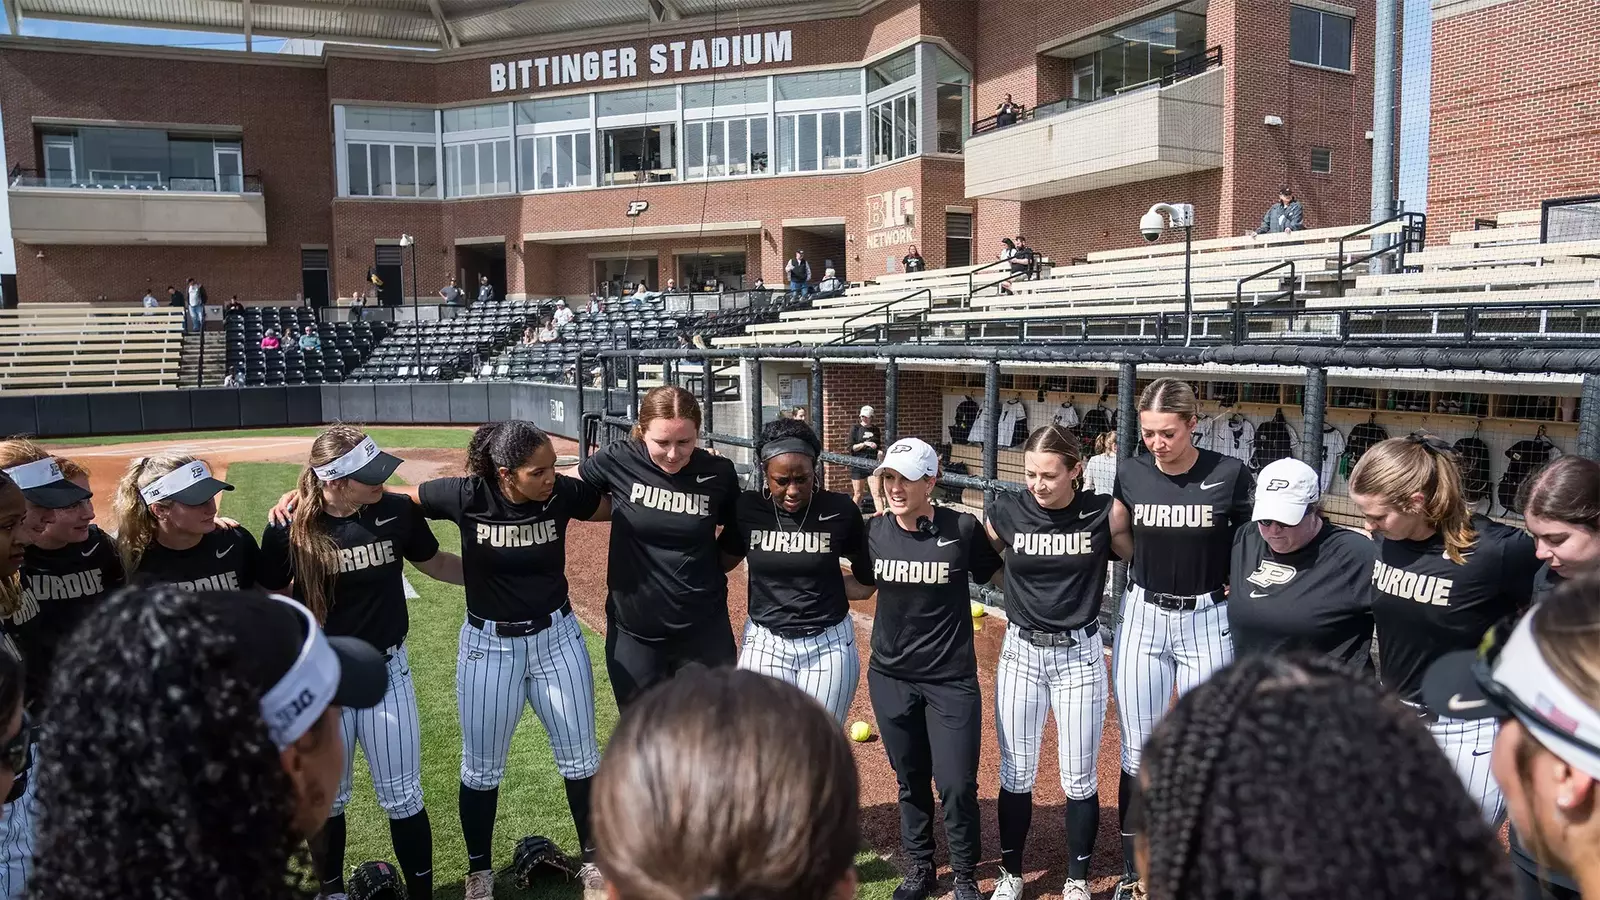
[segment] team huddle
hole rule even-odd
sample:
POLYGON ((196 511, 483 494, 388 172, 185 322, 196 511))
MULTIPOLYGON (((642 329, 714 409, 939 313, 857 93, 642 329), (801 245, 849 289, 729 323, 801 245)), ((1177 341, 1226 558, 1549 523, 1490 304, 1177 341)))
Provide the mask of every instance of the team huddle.
MULTIPOLYGON (((919 438, 895 440, 872 469, 885 501, 881 515, 865 519, 852 497, 823 488, 820 439, 806 422, 785 418, 764 424, 755 443, 757 489, 742 490, 732 462, 698 446, 701 412, 692 394, 668 385, 645 394, 632 436, 596 450, 572 477, 559 473, 551 438, 526 421, 483 426, 473 435, 464 476, 386 487, 400 461, 355 427, 336 424, 317 436, 295 489, 281 499, 260 538, 217 513, 216 495, 232 489, 202 460, 175 451, 136 460, 122 477, 113 502, 114 535, 98 528, 86 470, 19 438, 0 442, 0 467, 21 492, 4 600, 4 634, 20 664, 27 717, 19 779, 0 822, 0 893, 21 897, 36 857, 44 877, 62 824, 42 810, 77 749, 52 743, 53 705, 72 702, 63 671, 79 664, 69 636, 124 585, 163 585, 185 593, 270 592, 292 598, 294 646, 284 684, 320 652, 343 659, 347 677, 291 698, 266 725, 281 750, 318 733, 304 718, 327 707, 343 774, 302 834, 324 899, 346 896, 346 821, 356 744, 362 747, 409 897, 433 896, 434 847, 422 789, 421 720, 407 655, 406 560, 430 578, 464 586, 467 611, 457 646, 457 697, 463 739, 459 795, 468 900, 493 896, 493 829, 513 734, 528 705, 546 730, 579 839, 577 873, 586 891, 629 891, 630 872, 602 872, 591 810, 592 784, 601 766, 593 674, 569 594, 565 540, 572 522, 610 521, 604 664, 619 708, 685 669, 737 666, 798 686, 843 726, 862 677, 850 604, 876 595, 866 688, 898 787, 904 875, 895 900, 922 900, 935 892, 934 790, 939 792, 956 900, 980 900, 978 770, 984 715, 968 586, 1003 580, 1008 620, 991 702, 1000 748, 999 832, 1002 864, 993 899, 1018 900, 1047 712, 1056 716, 1067 847, 1065 898, 1085 900, 1100 815, 1097 758, 1108 697, 1115 695, 1122 750, 1118 805, 1124 872, 1118 895, 1144 896, 1138 857, 1142 752, 1171 705, 1239 655, 1313 652, 1351 671, 1369 672, 1417 712, 1490 823, 1501 821, 1503 801, 1490 771, 1497 721, 1428 699, 1428 670, 1444 656, 1467 649, 1588 560, 1560 547, 1575 492, 1596 490, 1595 462, 1563 458, 1528 483, 1525 532, 1470 513, 1449 446, 1423 435, 1385 441, 1365 452, 1348 479, 1372 539, 1323 519, 1318 473, 1292 458, 1251 473, 1239 460, 1194 445, 1198 402, 1186 383, 1160 378, 1138 400, 1144 454, 1122 460, 1109 496, 1080 489, 1085 459, 1070 428, 1053 424, 1034 431, 1023 446, 1026 492, 998 494, 981 518, 932 503, 940 458, 919 438), (1130 566, 1108 677, 1099 622, 1109 562, 1130 566), (726 573, 743 562, 748 576, 748 616, 741 642, 733 639, 726 573), (455 522, 462 553, 442 552, 427 520, 455 522)), ((1514 835, 1513 855, 1527 872, 1540 872, 1514 835)))

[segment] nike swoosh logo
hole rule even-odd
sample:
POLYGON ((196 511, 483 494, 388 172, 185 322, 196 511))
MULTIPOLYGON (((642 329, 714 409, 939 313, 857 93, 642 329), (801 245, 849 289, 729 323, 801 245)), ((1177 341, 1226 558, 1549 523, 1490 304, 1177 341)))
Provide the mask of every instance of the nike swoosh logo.
POLYGON ((424 877, 432 873, 432 868, 421 872, 414 873, 414 877, 419 878, 424 877))
POLYGON ((1447 706, 1450 711, 1467 711, 1484 707, 1488 705, 1487 699, 1471 701, 1463 700, 1460 694, 1453 694, 1447 702, 1447 706))
POLYGON ((1212 483, 1202 481, 1199 487, 1203 490, 1209 490, 1221 486, 1227 482, 1223 481, 1220 481, 1212 483))
POLYGON ((936 545, 939 547, 945 547, 957 543, 957 539, 936 539, 936 545))
POLYGON ((96 547, 92 547, 87 550, 83 551, 80 555, 84 557, 88 557, 94 554, 97 548, 96 547))
POLYGON ((1083 512, 1079 514, 1079 519, 1084 519, 1089 518, 1098 514, 1098 511, 1090 510, 1092 511, 1083 512))
POLYGON ((216 558, 220 559, 229 554, 233 548, 233 544, 226 548, 215 552, 216 558))
POLYGON ((696 476, 696 483, 704 483, 716 477, 715 475, 706 475, 704 476, 696 476))
POLYGON ((395 521, 398 517, 397 516, 384 519, 375 519, 374 522, 375 527, 381 527, 391 522, 395 521))
POLYGON ((828 521, 832 519, 837 518, 840 514, 836 512, 835 514, 825 515, 818 517, 818 521, 828 521))
POLYGON ((1091 855, 1076 856, 1077 861, 1083 861, 1091 859, 1091 855))
POLYGON ((1492 753, 1492 749, 1488 750, 1480 751, 1472 751, 1472 757, 1480 757, 1492 753))
POLYGON ((1258 599, 1266 597, 1268 594, 1264 592, 1257 592, 1252 590, 1248 596, 1252 599, 1258 599))

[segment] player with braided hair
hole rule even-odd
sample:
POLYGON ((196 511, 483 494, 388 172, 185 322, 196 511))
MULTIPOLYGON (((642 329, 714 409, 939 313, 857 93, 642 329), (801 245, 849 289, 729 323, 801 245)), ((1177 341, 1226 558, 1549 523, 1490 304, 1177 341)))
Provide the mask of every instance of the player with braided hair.
POLYGON ((1280 657, 1250 655, 1221 670, 1183 697, 1147 741, 1141 775, 1146 826, 1138 846, 1152 900, 1500 900, 1511 890, 1507 868, 1497 840, 1411 710, 1371 681, 1328 656, 1280 657))
POLYGON ((822 489, 818 463, 823 448, 813 429, 801 420, 782 418, 764 424, 754 447, 761 471, 761 489, 740 493, 734 522, 719 535, 726 569, 747 561, 749 612, 738 665, 798 686, 823 704, 839 723, 845 720, 859 683, 860 665, 848 601, 867 599, 875 589, 866 547, 866 528, 859 508, 849 496, 822 489), (842 574, 839 559, 851 561, 851 575, 842 574))

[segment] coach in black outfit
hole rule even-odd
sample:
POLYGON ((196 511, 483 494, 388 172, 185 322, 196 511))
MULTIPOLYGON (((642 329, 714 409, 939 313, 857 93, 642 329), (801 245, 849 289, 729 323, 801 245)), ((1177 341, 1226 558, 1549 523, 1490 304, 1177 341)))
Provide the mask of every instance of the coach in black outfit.
POLYGON ((890 446, 878 470, 888 501, 887 514, 872 519, 868 528, 868 548, 879 590, 868 675, 869 693, 886 751, 898 779, 902 848, 910 864, 893 900, 926 900, 934 886, 933 794, 930 779, 938 785, 954 874, 956 900, 980 900, 974 872, 981 852, 977 783, 982 717, 967 581, 986 582, 1000 570, 1003 562, 974 516, 931 505, 939 458, 931 446, 917 438, 905 438, 890 446))
POLYGON ((1329 655, 1356 670, 1372 673, 1371 646, 1374 626, 1370 580, 1377 549, 1366 535, 1333 525, 1321 516, 1319 477, 1308 464, 1291 458, 1275 461, 1262 469, 1257 484, 1252 520, 1239 528, 1233 543, 1229 597, 1229 617, 1236 654, 1308 651, 1329 655))

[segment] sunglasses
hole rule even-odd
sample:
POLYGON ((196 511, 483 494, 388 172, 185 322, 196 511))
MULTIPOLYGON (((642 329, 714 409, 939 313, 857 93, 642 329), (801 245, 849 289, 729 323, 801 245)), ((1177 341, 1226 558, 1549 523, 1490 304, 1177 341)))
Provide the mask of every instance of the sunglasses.
POLYGON ((1501 620, 1487 632, 1481 642, 1472 669, 1475 681, 1488 699, 1520 720, 1540 727, 1561 736, 1562 741, 1591 754, 1600 755, 1600 747, 1574 734, 1572 726, 1563 726, 1526 703, 1493 678, 1493 671, 1517 624, 1516 617, 1501 620))

